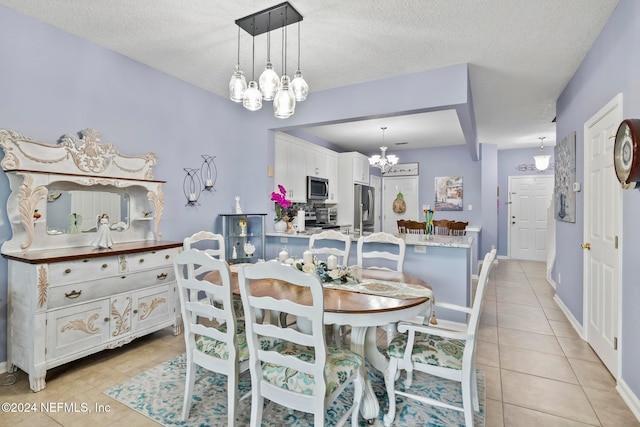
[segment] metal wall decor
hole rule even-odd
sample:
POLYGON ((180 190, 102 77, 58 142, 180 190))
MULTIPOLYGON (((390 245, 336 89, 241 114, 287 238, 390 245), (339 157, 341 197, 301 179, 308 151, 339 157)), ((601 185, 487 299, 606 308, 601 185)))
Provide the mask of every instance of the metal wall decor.
POLYGON ((200 196, 202 189, 202 185, 200 182, 199 173, 200 169, 184 168, 186 175, 183 182, 183 191, 187 200, 186 206, 199 206, 198 200, 200 196))
POLYGON ((217 168, 214 160, 216 156, 211 156, 206 154, 202 156, 204 161, 200 169, 200 178, 204 186, 202 190, 212 192, 216 191, 214 186, 217 180, 217 168))

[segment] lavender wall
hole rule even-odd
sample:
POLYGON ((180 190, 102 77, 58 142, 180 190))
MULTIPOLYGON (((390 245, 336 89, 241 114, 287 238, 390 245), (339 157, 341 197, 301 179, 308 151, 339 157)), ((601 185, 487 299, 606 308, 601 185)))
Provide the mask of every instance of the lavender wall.
POLYGON ((498 151, 496 145, 482 143, 480 148, 481 152, 482 167, 481 176, 482 200, 480 208, 482 229, 479 238, 480 240, 478 245, 479 251, 476 257, 483 259, 484 255, 491 250, 492 245, 498 248, 498 198, 497 194, 498 182, 498 151))
MULTIPOLYGON (((621 0, 609 21, 558 100, 557 105, 557 135, 561 137, 572 131, 577 131, 576 141, 577 173, 578 180, 582 180, 584 175, 583 125, 586 121, 619 93, 623 92, 623 114, 625 118, 640 117, 640 80, 637 73, 640 68, 640 56, 636 54, 636 43, 640 38, 640 2, 633 0, 621 0)), ((622 333, 620 339, 622 355, 621 377, 636 396, 640 396, 640 371, 637 364, 640 359, 640 344, 636 328, 640 323, 640 311, 637 307, 640 300, 640 287, 637 282, 640 275, 640 264, 637 260, 638 253, 637 244, 640 239, 640 226, 637 220, 640 209, 640 190, 630 190, 623 193, 622 283, 621 288, 622 314, 622 333)), ((583 322, 583 266, 580 245, 582 241, 584 201, 582 193, 577 193, 577 213, 576 224, 557 223, 557 250, 556 273, 562 273, 562 283, 557 285, 557 294, 579 322, 583 322)))
MULTIPOLYGON (((528 148, 522 149, 499 150, 498 155, 498 184, 499 188, 498 211, 498 250, 497 255, 502 256, 508 256, 508 184, 510 176, 518 176, 544 174, 554 174, 553 170, 549 169, 543 172, 532 170, 519 170, 518 167, 522 165, 528 165, 532 167, 534 163, 533 158, 539 152, 539 148, 528 148)), ((551 156, 550 163, 553 164, 554 160, 553 147, 546 147, 545 152, 551 156)))
MULTIPOLYGON (((472 106, 468 104, 468 70, 466 64, 321 92, 312 92, 306 102, 298 106, 295 116, 285 121, 275 119, 270 105, 257 112, 252 113, 229 101, 4 7, 0 5, 0 55, 3 65, 0 69, 0 127, 13 129, 33 139, 54 143, 60 136, 91 127, 102 133, 103 141, 113 142, 126 154, 137 154, 149 151, 155 152, 160 160, 154 178, 165 181, 165 210, 161 227, 165 240, 178 240, 199 230, 221 231, 218 215, 234 210, 234 195, 239 195, 244 212, 266 212, 273 215, 268 197, 273 187, 273 178, 267 177, 267 166, 273 164, 273 129, 289 130, 311 124, 432 110, 447 106, 473 118, 472 106), (197 168, 202 164, 201 154, 215 155, 218 171, 217 192, 202 195, 199 207, 186 207, 182 187, 185 167, 197 168)), ((6 360, 6 314, 7 262, 0 258, 0 361, 6 360)), ((469 148, 454 149, 457 160, 448 164, 460 164, 473 175, 468 184, 479 178, 479 164, 469 161, 469 148)), ((451 174, 435 156, 425 156, 425 171, 435 169, 428 184, 422 187, 433 191, 433 176, 451 174)), ((5 211, 0 209, 0 238, 5 241, 12 236, 5 211)), ((9 193, 8 179, 0 174, 0 204, 5 204, 9 193)), ((475 135, 475 125, 471 119, 464 122, 465 135, 475 135)), ((478 141, 470 140, 468 146, 475 147, 478 141)), ((475 198, 470 202, 479 205, 475 198)))

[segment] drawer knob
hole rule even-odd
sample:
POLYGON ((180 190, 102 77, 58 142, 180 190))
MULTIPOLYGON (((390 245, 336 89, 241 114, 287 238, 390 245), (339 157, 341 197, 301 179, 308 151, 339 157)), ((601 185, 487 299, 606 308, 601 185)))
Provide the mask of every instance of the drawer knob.
POLYGON ((159 280, 163 280, 166 279, 167 275, 167 273, 164 273, 157 275, 157 279, 159 280))
POLYGON ((77 298, 81 295, 82 291, 83 290, 79 291, 74 290, 69 293, 65 293, 65 297, 69 299, 73 299, 77 298))
POLYGON ((133 314, 137 314, 138 312, 138 311, 136 308, 134 311, 133 309, 133 314))
POLYGON ((165 259, 169 259, 170 257, 170 256, 168 253, 166 256, 165 254, 165 259))
POLYGON ((110 318, 109 320, 109 317, 106 317, 103 319, 105 323, 109 322, 110 318))
POLYGON ((106 269, 108 266, 106 263, 102 265, 102 269, 106 269))
POLYGON ((71 273, 71 268, 70 270, 69 268, 65 270, 64 273, 67 274, 71 273))
POLYGON ((81 262, 86 263, 90 261, 87 259, 85 259, 81 262))
POLYGON ((139 263, 143 263, 144 262, 144 258, 141 258, 139 261, 139 263))
POLYGON ((121 276, 121 279, 126 279, 127 276, 121 276))

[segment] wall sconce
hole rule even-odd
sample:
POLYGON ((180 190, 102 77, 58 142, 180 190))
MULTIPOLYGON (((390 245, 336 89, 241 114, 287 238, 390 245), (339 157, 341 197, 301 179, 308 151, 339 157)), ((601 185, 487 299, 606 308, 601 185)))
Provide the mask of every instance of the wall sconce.
POLYGON ((217 180, 217 168, 214 161, 215 156, 211 156, 206 154, 202 156, 204 161, 200 169, 200 175, 202 182, 204 185, 203 190, 206 191, 212 192, 216 191, 214 187, 217 180))
POLYGON ((200 170, 198 169, 184 168, 186 175, 183 184, 183 191, 187 200, 186 206, 199 206, 198 200, 200 196, 202 187, 200 181, 198 174, 200 170))

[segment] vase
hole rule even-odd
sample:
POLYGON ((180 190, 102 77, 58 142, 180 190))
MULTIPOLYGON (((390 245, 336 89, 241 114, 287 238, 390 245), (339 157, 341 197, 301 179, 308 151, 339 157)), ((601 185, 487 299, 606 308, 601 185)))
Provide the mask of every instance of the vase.
POLYGON ((291 232, 292 232, 293 223, 292 221, 290 222, 286 222, 286 232, 290 233, 291 232))
POLYGON ((282 233, 286 231, 287 229, 287 224, 285 221, 281 220, 274 223, 274 231, 277 232, 282 233))

